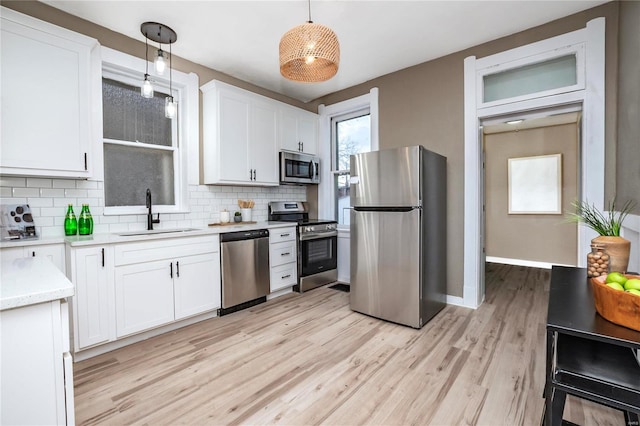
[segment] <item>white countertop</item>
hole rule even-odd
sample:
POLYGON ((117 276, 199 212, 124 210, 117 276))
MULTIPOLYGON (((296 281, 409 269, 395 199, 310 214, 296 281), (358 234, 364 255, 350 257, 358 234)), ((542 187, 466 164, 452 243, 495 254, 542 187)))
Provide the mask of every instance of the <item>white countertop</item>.
POLYGON ((0 293, 0 310, 4 310, 41 303, 72 296, 74 295, 74 286, 56 266, 46 257, 28 257, 0 263, 1 274, 0 293))
MULTIPOLYGON (((258 222, 250 224, 240 222, 222 226, 209 226, 205 228, 188 228, 190 231, 177 232, 146 234, 144 230, 140 230, 138 235, 120 235, 126 233, 131 234, 137 231, 129 231, 114 233, 105 233, 86 236, 61 237, 10 241, 4 241, 0 244, 0 248, 16 247, 33 245, 54 244, 66 243, 73 247, 131 242, 171 238, 175 238, 205 235, 215 235, 223 233, 257 229, 271 229, 287 227, 295 227, 297 223, 291 222, 267 221, 258 222)), ((164 231, 161 227, 156 227, 156 231, 164 231)))

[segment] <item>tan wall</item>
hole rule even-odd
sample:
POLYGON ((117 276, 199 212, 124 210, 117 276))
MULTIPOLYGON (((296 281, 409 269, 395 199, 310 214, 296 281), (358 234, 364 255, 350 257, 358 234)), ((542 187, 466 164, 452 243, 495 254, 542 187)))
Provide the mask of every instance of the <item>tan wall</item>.
POLYGON ((576 265, 577 257, 577 225, 566 221, 563 214, 572 210, 571 204, 578 196, 578 164, 579 160, 578 147, 578 131, 577 122, 573 123, 485 135, 485 182, 486 236, 485 247, 487 256, 576 265), (562 154, 562 214, 508 214, 508 159, 553 154, 562 154))
POLYGON ((618 201, 620 205, 628 200, 636 200, 635 214, 640 214, 640 1, 625 1, 620 3, 619 62, 618 113, 618 145, 617 149, 616 186, 618 201))
POLYGON ((478 58, 583 28, 589 20, 602 16, 606 18, 606 166, 605 193, 608 198, 615 192, 615 174, 617 43, 618 2, 612 2, 553 22, 387 75, 319 99, 315 103, 329 105, 367 93, 373 87, 379 87, 379 137, 381 149, 416 144, 420 144, 447 157, 448 169, 448 234, 448 293, 455 296, 462 296, 463 286, 464 173, 463 92, 464 57, 474 55, 478 58))

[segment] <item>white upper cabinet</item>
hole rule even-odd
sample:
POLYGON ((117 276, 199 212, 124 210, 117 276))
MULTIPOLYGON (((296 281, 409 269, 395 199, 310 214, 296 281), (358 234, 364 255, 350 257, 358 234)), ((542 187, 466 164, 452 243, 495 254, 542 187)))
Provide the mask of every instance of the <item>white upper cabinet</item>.
POLYGON ((0 174, 38 176, 87 178, 91 176, 92 149, 97 144, 95 127, 96 111, 95 104, 100 102, 100 68, 99 45, 96 40, 2 7, 0 46, 1 99, 0 174))
POLYGON ((279 138, 281 149, 312 154, 317 154, 318 128, 318 115, 301 109, 289 106, 283 104, 280 109, 279 138))
POLYGON ((201 88, 203 95, 203 150, 204 184, 230 184, 274 186, 279 184, 277 147, 277 124, 278 112, 276 103, 262 96, 216 81, 212 81, 201 88))

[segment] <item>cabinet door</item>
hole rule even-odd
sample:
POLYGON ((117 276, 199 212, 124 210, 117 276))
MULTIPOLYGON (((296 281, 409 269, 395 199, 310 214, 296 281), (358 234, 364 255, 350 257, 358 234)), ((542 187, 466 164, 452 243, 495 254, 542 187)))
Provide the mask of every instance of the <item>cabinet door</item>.
POLYGON ((11 247, 7 248, 2 248, 0 251, 0 260, 3 263, 7 262, 11 262, 16 259, 20 259, 25 257, 24 251, 24 247, 11 247))
POLYGON ((23 17, 3 8, 0 60, 2 93, 1 106, 1 142, 0 173, 50 176, 89 177, 88 156, 91 145, 91 54, 91 39, 29 17, 23 17))
POLYGON ((280 149, 302 152, 312 154, 317 154, 318 124, 318 115, 302 109, 286 106, 280 108, 279 145, 280 149))
POLYGON ((118 338, 168 323, 174 320, 173 278, 175 274, 175 262, 163 260, 161 261, 151 262, 115 267, 116 334, 118 338))
POLYGON ((65 270, 65 266, 64 251, 65 253, 64 245, 60 244, 54 244, 50 245, 33 246, 25 247, 25 256, 30 257, 43 256, 49 258, 56 267, 66 274, 65 270))
POLYGON ((299 143, 297 128, 297 115, 295 109, 287 107, 283 107, 280 112, 280 125, 279 129, 280 149, 283 149, 293 151, 300 151, 301 147, 299 143))
POLYGON ((277 146, 277 110, 275 105, 259 101, 253 101, 251 109, 251 115, 250 152, 252 168, 255 170, 255 176, 254 183, 279 185, 277 146))
POLYGON ((219 153, 218 166, 220 170, 220 181, 250 182, 249 145, 249 122, 250 104, 248 99, 231 91, 221 90, 219 96, 219 153))
POLYGON ((174 279, 175 309, 175 320, 180 319, 221 307, 220 300, 221 285, 220 278, 220 261, 219 252, 179 258, 175 260, 176 272, 174 279))
POLYGON ((109 341, 109 302, 108 295, 109 291, 108 266, 106 262, 107 254, 103 247, 88 247, 86 248, 74 248, 71 252, 72 259, 71 266, 71 281, 75 284, 76 292, 72 299, 76 334, 74 341, 76 350, 97 344, 109 341))
POLYGON ((318 115, 301 109, 298 114, 297 126, 298 132, 298 138, 302 144, 302 151, 306 153, 313 154, 317 154, 318 126, 318 115))

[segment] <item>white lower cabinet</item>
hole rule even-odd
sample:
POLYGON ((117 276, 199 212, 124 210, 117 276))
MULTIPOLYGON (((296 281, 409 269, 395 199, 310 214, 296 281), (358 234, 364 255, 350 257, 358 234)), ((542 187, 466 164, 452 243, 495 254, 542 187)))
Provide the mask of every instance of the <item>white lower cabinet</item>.
POLYGON ((182 258, 176 261, 177 275, 174 284, 175 310, 175 318, 176 320, 188 317, 203 312, 219 308, 221 304, 220 283, 219 279, 220 275, 220 256, 219 252, 209 254, 199 255, 182 258), (219 277, 212 281, 211 277, 219 277))
POLYGON ((135 242, 115 245, 115 277, 116 333, 118 338, 167 324, 171 322, 216 309, 220 307, 219 237, 215 235, 161 240, 150 242, 135 242))
POLYGON ((113 338, 110 327, 113 315, 109 315, 114 305, 112 297, 113 282, 112 247, 108 246, 93 246, 77 248, 67 247, 68 278, 74 283, 76 290, 72 300, 74 331, 74 347, 75 351, 98 344, 109 342, 113 338))
POLYGON ((174 262, 164 261, 148 262, 117 267, 115 273, 116 314, 116 333, 118 338, 168 323, 174 320, 174 310, 173 279, 169 274, 174 262))
POLYGON ((101 246, 67 247, 67 264, 68 276, 76 287, 76 294, 73 299, 74 345, 75 352, 107 343, 148 330, 166 325, 193 316, 212 311, 220 307, 220 282, 219 237, 215 235, 172 238, 149 241, 138 241, 101 246))
POLYGON ((54 301, 5 310, 0 313, 0 394, 0 425, 74 425, 73 371, 69 352, 68 317, 67 303, 63 300, 54 301))
POLYGON ((61 243, 56 244, 48 244, 1 248, 0 253, 0 257, 6 261, 19 258, 42 256, 49 258, 52 262, 61 272, 65 273, 65 246, 61 243))
POLYGON ((280 228, 270 230, 270 291, 274 292, 297 284, 297 250, 296 227, 280 228))

